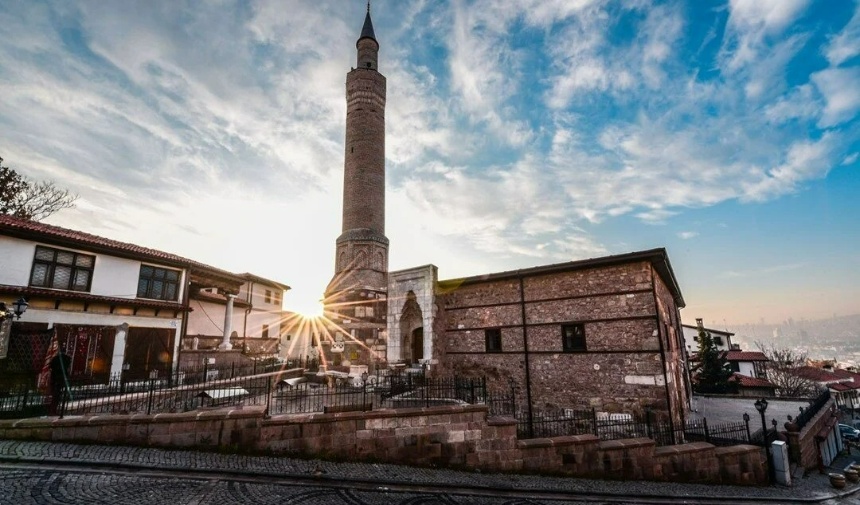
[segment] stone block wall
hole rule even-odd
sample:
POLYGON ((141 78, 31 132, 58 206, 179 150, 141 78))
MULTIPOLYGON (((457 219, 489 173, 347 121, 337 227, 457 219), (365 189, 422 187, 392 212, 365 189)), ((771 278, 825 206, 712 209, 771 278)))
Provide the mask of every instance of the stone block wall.
POLYGON ((818 442, 815 437, 825 428, 832 417, 835 401, 831 399, 804 427, 800 432, 787 432, 786 435, 789 446, 789 450, 790 460, 806 469, 813 469, 819 467, 819 453, 818 442))
POLYGON ((273 454, 296 454, 317 457, 476 469, 497 472, 528 472, 593 478, 736 484, 760 484, 766 481, 763 449, 752 446, 717 448, 705 442, 657 448, 651 439, 632 439, 600 441, 593 435, 571 436, 519 441, 516 437, 516 421, 511 418, 487 419, 487 406, 475 405, 325 414, 314 414, 266 417, 263 407, 191 412, 182 414, 87 416, 61 419, 51 418, 0 420, 0 439, 25 439, 164 447, 215 448, 273 454))
POLYGON ((491 388, 508 388, 511 381, 519 394, 529 388, 534 411, 569 408, 641 414, 648 408, 660 417, 680 422, 687 412, 684 369, 681 363, 683 349, 678 343, 680 329, 676 301, 650 261, 642 260, 623 264, 528 274, 521 280, 509 277, 440 282, 438 296, 442 329, 434 356, 439 358, 438 372, 443 375, 486 376, 491 388), (581 323, 585 331, 586 349, 566 352, 563 347, 562 324, 581 323), (487 352, 486 330, 499 329, 501 336, 501 352, 487 352))

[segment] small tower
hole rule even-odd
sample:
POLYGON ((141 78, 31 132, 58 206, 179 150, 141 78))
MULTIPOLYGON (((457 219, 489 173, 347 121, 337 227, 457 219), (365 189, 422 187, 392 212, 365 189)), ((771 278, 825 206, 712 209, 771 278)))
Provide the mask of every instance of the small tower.
POLYGON ((331 345, 334 352, 330 358, 335 364, 345 361, 355 364, 368 364, 372 357, 384 359, 385 345, 386 301, 389 242, 385 235, 385 125, 386 79, 378 70, 378 56, 379 46, 374 33, 369 6, 357 44, 357 66, 347 74, 346 85, 347 114, 346 123, 342 231, 336 241, 335 274, 325 293, 325 314, 337 327, 330 329, 332 338, 344 340, 344 345, 331 345))

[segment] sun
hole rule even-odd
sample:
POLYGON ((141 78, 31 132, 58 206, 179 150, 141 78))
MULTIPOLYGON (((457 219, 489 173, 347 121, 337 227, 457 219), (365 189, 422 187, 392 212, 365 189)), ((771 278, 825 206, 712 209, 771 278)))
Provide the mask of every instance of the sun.
POLYGON ((324 307, 321 299, 314 301, 309 301, 296 307, 296 312, 306 319, 317 319, 323 317, 324 313, 324 307))

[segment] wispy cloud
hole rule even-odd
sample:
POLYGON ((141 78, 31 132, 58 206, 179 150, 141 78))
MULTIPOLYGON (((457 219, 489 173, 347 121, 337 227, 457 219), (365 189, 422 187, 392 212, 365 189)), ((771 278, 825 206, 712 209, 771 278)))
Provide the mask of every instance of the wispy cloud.
POLYGON ((766 276, 774 274, 778 274, 798 270, 805 267, 805 263, 794 263, 790 264, 783 264, 756 269, 751 269, 740 271, 727 271, 723 273, 723 277, 728 278, 741 278, 766 276))

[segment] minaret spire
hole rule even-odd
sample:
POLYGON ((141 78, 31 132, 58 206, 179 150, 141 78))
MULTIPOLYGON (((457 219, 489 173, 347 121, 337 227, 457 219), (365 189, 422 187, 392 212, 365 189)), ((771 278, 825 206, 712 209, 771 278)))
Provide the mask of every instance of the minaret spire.
POLYGON ((347 342, 345 351, 331 356, 335 363, 350 356, 358 356, 349 359, 353 364, 370 362, 371 344, 377 347, 384 345, 387 308, 388 247, 389 241, 385 234, 385 128, 386 78, 377 68, 380 46, 375 36, 368 2, 364 23, 356 44, 358 65, 348 73, 346 79, 346 116, 342 234, 336 239, 335 274, 325 293, 326 315, 339 326, 332 332, 347 342))

